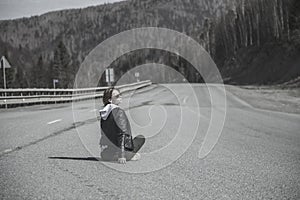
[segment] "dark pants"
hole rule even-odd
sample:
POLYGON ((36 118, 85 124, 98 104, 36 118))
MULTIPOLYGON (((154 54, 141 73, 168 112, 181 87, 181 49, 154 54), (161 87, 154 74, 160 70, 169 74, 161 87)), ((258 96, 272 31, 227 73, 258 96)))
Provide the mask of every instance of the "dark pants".
MULTIPOLYGON (((118 160, 120 153, 120 149, 115 146, 111 146, 105 149, 101 152, 101 159, 105 161, 114 161, 118 160)), ((127 161, 132 159, 132 158, 141 148, 144 145, 145 141, 145 137, 141 135, 137 135, 133 140, 133 143, 134 147, 133 151, 125 151, 125 157, 127 161)))

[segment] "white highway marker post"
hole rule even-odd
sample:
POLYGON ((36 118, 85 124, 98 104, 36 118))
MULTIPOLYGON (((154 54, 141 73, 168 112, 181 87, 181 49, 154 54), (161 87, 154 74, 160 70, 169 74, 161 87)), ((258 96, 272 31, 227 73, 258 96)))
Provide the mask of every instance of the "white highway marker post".
POLYGON ((105 70, 106 77, 106 81, 110 87, 114 81, 114 69, 113 68, 109 68, 105 70))
POLYGON ((56 89, 56 83, 60 82, 57 80, 59 79, 53 79, 53 88, 56 89))
POLYGON ((140 81, 139 78, 139 74, 140 76, 139 72, 135 72, 135 76, 138 83, 140 81))
MULTIPOLYGON (((0 69, 1 68, 3 68, 3 75, 4 85, 4 89, 6 89, 6 79, 5 72, 5 68, 11 68, 11 65, 10 64, 5 57, 6 56, 2 56, 1 59, 0 69)), ((7 110, 6 91, 4 92, 5 96, 5 101, 4 99, 5 105, 5 107, 7 110)))
MULTIPOLYGON (((60 82, 57 80, 59 79, 53 79, 53 83, 54 93, 54 97, 56 94, 55 90, 56 88, 56 83, 60 82)), ((56 105, 56 100, 55 103, 56 105)))

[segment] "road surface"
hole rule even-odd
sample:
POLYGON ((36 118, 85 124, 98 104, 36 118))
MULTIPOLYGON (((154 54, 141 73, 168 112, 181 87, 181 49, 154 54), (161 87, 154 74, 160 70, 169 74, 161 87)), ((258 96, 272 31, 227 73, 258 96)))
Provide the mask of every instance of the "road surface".
MULTIPOLYGON (((131 94, 124 94, 121 106, 126 110, 131 122, 134 135, 142 134, 147 137, 145 145, 141 150, 142 160, 132 161, 124 165, 113 163, 98 161, 99 152, 99 129, 98 110, 101 106, 100 99, 74 103, 23 107, 0 111, 1 134, 0 147, 0 199, 300 199, 300 115, 267 111, 254 108, 227 92, 225 121, 219 138, 215 138, 216 145, 205 158, 199 159, 199 151, 206 137, 211 139, 217 135, 207 135, 212 118, 220 119, 225 106, 222 102, 222 94, 219 88, 210 85, 211 95, 205 85, 193 84, 191 89, 188 84, 172 84, 170 85, 153 85, 131 94), (221 98, 212 107, 212 96, 221 98)), ((216 127, 215 122, 210 128, 216 127)))

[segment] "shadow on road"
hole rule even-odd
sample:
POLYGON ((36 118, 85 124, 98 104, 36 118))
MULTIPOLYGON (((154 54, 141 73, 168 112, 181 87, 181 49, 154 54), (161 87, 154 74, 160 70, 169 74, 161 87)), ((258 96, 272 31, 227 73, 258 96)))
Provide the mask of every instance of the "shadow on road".
POLYGON ((50 159, 54 159, 69 160, 76 160, 91 161, 103 161, 110 162, 106 160, 101 160, 103 159, 96 157, 98 158, 94 157, 47 157, 50 159))

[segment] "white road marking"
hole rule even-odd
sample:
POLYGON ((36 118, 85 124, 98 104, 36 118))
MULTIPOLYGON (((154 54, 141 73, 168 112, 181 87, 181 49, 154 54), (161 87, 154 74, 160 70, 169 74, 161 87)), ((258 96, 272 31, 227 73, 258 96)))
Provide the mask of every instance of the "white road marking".
POLYGON ((8 149, 4 150, 4 153, 7 153, 12 151, 12 149, 8 149))
POLYGON ((94 112, 98 110, 96 109, 92 109, 94 110, 90 110, 89 112, 94 112))
POLYGON ((185 96, 183 100, 183 102, 185 105, 188 98, 188 96, 185 96))
POLYGON ((226 95, 230 96, 232 98, 236 101, 244 106, 251 108, 255 108, 254 107, 245 101, 241 99, 232 93, 227 90, 226 91, 226 95))
POLYGON ((62 121, 62 119, 58 119, 47 123, 48 125, 58 122, 62 121))

